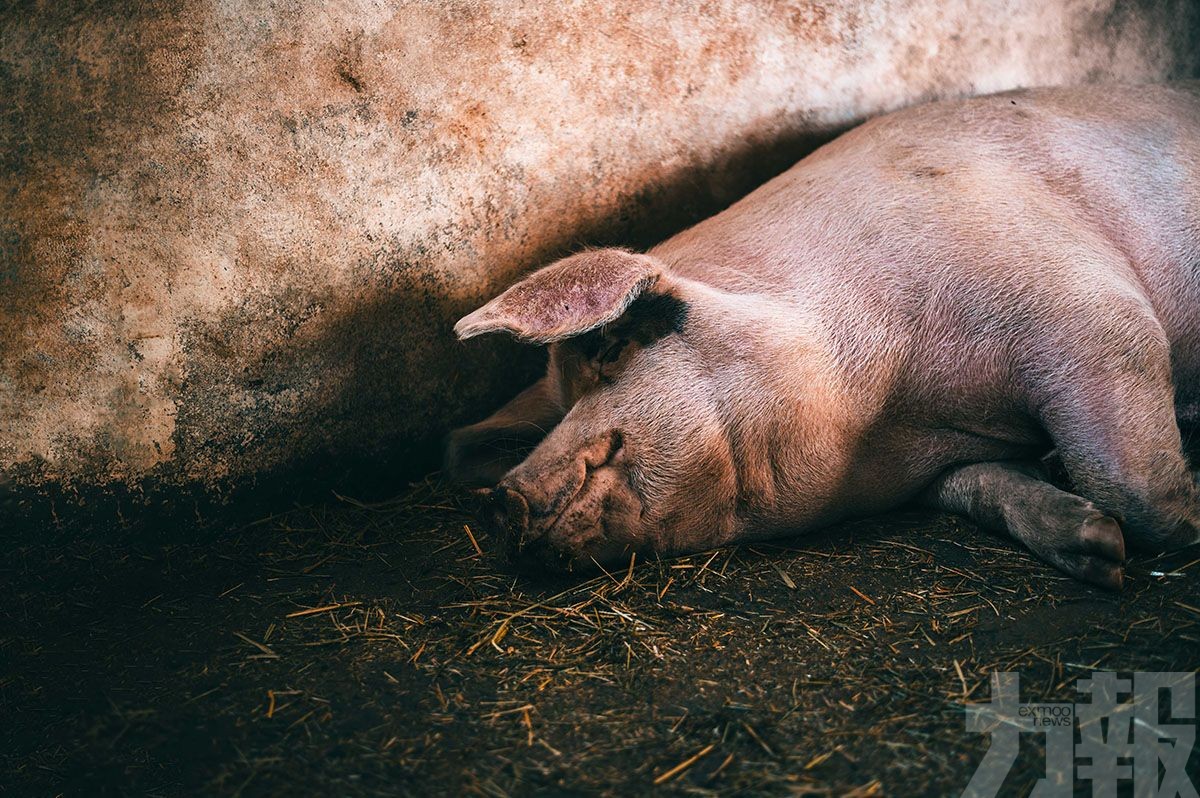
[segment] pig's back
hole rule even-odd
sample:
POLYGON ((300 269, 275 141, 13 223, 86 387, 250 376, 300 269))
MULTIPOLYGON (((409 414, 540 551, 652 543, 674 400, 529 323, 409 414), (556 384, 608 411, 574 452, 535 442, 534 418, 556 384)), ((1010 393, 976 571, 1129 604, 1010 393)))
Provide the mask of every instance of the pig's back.
POLYGON ((1131 270, 1130 277, 1144 286, 1173 344, 1181 390, 1200 389, 1200 81, 1159 86, 1101 86, 1023 91, 917 107, 875 119, 830 143, 724 212, 658 246, 654 251, 681 274, 731 290, 794 295, 846 330, 855 347, 869 331, 882 341, 910 340, 915 316, 927 313, 930 296, 947 296, 975 283, 974 297, 993 304, 973 311, 1017 312, 1008 297, 1086 289, 1094 270, 1131 270))
POLYGON ((1109 243, 1132 268, 1147 293, 1172 345, 1180 389, 1193 391, 1200 387, 1200 250, 1200 80, 1177 84, 1036 92, 1031 94, 1032 113, 1042 129, 1030 138, 1027 149, 1013 148, 1013 157, 1049 191, 1077 210, 1082 222, 1109 243))

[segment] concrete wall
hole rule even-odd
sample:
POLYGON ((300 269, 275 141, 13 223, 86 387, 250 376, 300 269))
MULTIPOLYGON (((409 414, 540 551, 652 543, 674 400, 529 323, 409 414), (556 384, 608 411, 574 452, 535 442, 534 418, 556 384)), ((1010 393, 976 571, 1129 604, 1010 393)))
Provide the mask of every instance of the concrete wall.
POLYGON ((143 480, 216 486, 314 457, 404 458, 448 427, 492 408, 530 374, 531 355, 496 343, 457 344, 451 322, 525 270, 584 242, 649 243, 721 207, 805 153, 824 135, 869 115, 926 99, 1037 84, 1196 75, 1200 11, 1187 0, 1135 3, 1100 0, 745 2, 456 2, 163 0, 156 1, 7 3, 0 26, 0 474, 12 484, 136 485, 143 480))

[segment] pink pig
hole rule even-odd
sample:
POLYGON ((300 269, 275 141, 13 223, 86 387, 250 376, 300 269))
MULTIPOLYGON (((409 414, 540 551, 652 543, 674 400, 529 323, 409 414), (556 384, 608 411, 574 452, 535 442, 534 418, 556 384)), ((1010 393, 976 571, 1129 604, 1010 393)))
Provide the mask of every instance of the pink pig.
POLYGON ((460 339, 498 331, 549 347, 548 374, 490 418, 452 433, 446 459, 451 474, 474 485, 494 485, 493 515, 518 560, 557 568, 627 559, 632 551, 674 553, 796 533, 915 502, 957 513, 1017 538, 1045 560, 1077 578, 1115 589, 1122 584, 1127 546, 1157 551, 1193 544, 1200 533, 1197 483, 1182 450, 1180 426, 1200 420, 1200 81, 1172 85, 1034 90, 921 106, 872 120, 823 147, 733 206, 642 254, 610 248, 581 252, 535 272, 456 324, 460 339), (1045 466, 1053 453, 1069 483, 1052 485, 1045 466))

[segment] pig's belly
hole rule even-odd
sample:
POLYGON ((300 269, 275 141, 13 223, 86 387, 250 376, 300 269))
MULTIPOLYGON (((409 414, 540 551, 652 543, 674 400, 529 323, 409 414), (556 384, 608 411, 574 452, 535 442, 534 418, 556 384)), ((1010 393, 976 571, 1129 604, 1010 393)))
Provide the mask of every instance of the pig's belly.
POLYGON ((844 508, 847 515, 860 516, 885 511, 910 501, 948 468, 969 463, 1030 458, 1037 459, 1050 450, 1050 442, 1041 431, 1022 425, 1014 425, 1011 429, 975 430, 953 424, 942 426, 895 428, 886 433, 868 436, 862 443, 843 498, 849 504, 844 508))
POLYGON ((1196 253, 1195 261, 1176 271, 1147 275, 1146 287, 1170 342, 1173 378, 1177 402, 1177 409, 1181 420, 1189 413, 1195 415, 1200 409, 1200 319, 1200 253, 1196 253))
POLYGON ((1180 424, 1192 427, 1200 427, 1200 400, 1195 391, 1183 390, 1177 390, 1176 407, 1176 414, 1180 424))
POLYGON ((1172 361, 1177 413, 1180 421, 1192 424, 1200 424, 1200 319, 1193 330, 1184 336, 1177 336, 1172 342, 1172 361))

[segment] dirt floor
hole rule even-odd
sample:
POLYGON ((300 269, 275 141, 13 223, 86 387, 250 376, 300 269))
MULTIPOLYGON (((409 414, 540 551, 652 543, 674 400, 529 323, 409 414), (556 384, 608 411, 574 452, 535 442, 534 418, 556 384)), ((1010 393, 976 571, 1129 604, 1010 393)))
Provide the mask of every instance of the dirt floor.
MULTIPOLYGON (((959 795, 984 753, 988 738, 964 731, 963 700, 986 700, 992 670, 1020 670, 1024 700, 1075 700, 1074 681, 1091 669, 1195 671, 1200 657, 1200 552, 1132 564, 1124 593, 1106 594, 1062 577, 1013 546, 954 518, 915 513, 848 525, 817 536, 651 562, 592 577, 533 579, 508 572, 458 499, 432 483, 422 483, 395 500, 370 506, 338 497, 243 526, 193 534, 79 536, 48 530, 45 541, 2 540, 0 626, 0 795, 519 794, 668 793, 822 795, 959 795)), ((1025 794, 1042 769, 1040 736, 1028 736, 1004 793, 1025 794)))

